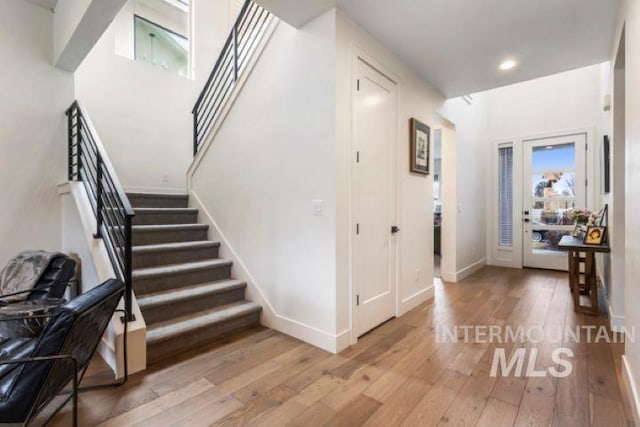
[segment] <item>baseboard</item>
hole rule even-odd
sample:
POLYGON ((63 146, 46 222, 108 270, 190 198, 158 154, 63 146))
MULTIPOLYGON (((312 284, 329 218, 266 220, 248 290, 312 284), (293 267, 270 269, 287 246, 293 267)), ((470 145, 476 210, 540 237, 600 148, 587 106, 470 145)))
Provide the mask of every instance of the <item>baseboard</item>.
POLYGON ((615 332, 624 333, 625 331, 624 320, 624 316, 617 315, 613 313, 611 306, 609 305, 607 300, 607 308, 610 326, 611 330, 615 332))
POLYGON ((338 334, 334 334, 288 317, 278 313, 257 281, 252 275, 240 256, 234 249, 195 191, 191 190, 189 200, 190 207, 199 209, 201 221, 210 226, 209 231, 215 235, 209 237, 220 241, 221 245, 220 250, 221 257, 233 261, 233 274, 236 278, 247 282, 246 298, 263 307, 261 322, 264 326, 274 329, 332 353, 336 353, 349 346, 349 331, 344 331, 338 334))
POLYGON ((434 298, 434 286, 432 283, 431 285, 413 294, 408 297, 401 300, 399 308, 399 316, 401 316, 409 311, 414 308, 434 298))
POLYGON ((182 195, 186 194, 186 190, 184 188, 172 187, 158 187, 136 186, 124 186, 125 192, 130 193, 144 193, 159 194, 182 195))
POLYGON ((478 271, 487 265, 487 258, 483 258, 470 265, 454 273, 450 272, 441 272, 441 277, 443 281, 447 282, 451 282, 455 283, 464 279, 468 277, 474 273, 478 271))
POLYGON ((456 274, 456 282, 464 279, 486 266, 487 262, 486 263, 486 258, 482 258, 474 263, 460 270, 456 274))
POLYGON ((640 425, 640 400, 634 377, 629 365, 627 357, 624 355, 622 355, 622 375, 624 384, 624 388, 628 395, 629 401, 632 407, 631 409, 634 420, 637 425, 640 425))

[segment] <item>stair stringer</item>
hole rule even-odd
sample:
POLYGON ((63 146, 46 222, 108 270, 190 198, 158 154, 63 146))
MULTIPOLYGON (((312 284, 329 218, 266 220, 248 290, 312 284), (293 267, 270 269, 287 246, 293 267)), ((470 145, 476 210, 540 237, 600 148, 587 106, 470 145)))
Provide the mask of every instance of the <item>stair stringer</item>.
MULTIPOLYGON (((102 239, 93 237, 96 227, 96 222, 86 189, 82 182, 68 182, 60 185, 58 189, 62 199, 62 211, 63 223, 62 230, 63 250, 67 252, 75 252, 79 254, 83 262, 93 264, 88 269, 92 274, 86 274, 87 269, 83 267, 82 290, 86 291, 109 279, 117 277, 112 265, 105 245, 102 239)), ((136 299, 134 291, 132 297, 132 310, 136 320, 128 324, 127 335, 128 371, 129 375, 146 369, 146 325, 136 299)), ((98 352, 113 371, 117 379, 124 375, 123 352, 123 340, 124 326, 120 318, 120 313, 115 313, 112 317, 105 333, 98 348, 98 352)), ((122 309, 124 304, 122 300, 117 308, 122 309)))
POLYGON ((199 197, 195 190, 190 189, 189 194, 189 207, 197 208, 201 214, 198 222, 209 225, 209 239, 220 241, 220 257, 233 262, 232 277, 247 282, 246 299, 262 306, 261 324, 299 339, 332 353, 337 353, 350 345, 351 336, 349 330, 334 334, 285 316, 278 313, 274 306, 269 300, 259 283, 251 273, 239 255, 235 250, 199 197))

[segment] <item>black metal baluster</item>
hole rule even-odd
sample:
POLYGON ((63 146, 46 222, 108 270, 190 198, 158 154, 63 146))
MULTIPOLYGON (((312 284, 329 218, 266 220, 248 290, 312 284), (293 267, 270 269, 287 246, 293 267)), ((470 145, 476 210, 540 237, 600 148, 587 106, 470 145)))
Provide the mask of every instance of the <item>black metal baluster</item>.
POLYGON ((102 155, 98 152, 96 156, 96 221, 96 233, 94 234, 94 238, 98 238, 102 237, 101 229, 103 221, 103 168, 102 155))
POLYGON ((238 31, 237 22, 235 22, 233 28, 232 32, 233 34, 233 46, 234 50, 233 51, 234 73, 234 82, 237 82, 238 78, 238 31))
POLYGON ((126 317, 125 322, 136 320, 132 310, 132 216, 128 214, 126 218, 125 231, 126 234, 125 239, 126 242, 125 247, 125 288, 125 307, 126 317))
POLYGON ((198 131, 197 133, 198 125, 198 110, 197 108, 192 112, 193 116, 193 152, 194 158, 197 153, 198 149, 198 131))
POLYGON ((81 171, 82 167, 82 160, 81 156, 82 152, 82 144, 83 140, 81 132, 82 126, 82 114, 78 106, 76 104, 76 152, 77 162, 76 160, 77 180, 82 181, 81 171))
POLYGON ((73 121, 72 117, 73 113, 73 105, 66 113, 67 117, 68 137, 68 180, 71 181, 73 180, 73 121))

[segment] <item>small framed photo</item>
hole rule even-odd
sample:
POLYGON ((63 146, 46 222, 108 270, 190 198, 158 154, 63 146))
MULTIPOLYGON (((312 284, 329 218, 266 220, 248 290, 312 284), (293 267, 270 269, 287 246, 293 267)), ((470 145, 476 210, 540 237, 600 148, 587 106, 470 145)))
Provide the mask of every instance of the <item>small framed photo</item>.
POLYGON ((585 234, 584 240, 583 244, 594 245, 601 245, 604 241, 605 236, 606 232, 606 227, 602 226, 589 226, 585 234))
POLYGON ((582 225, 578 224, 577 224, 574 229, 572 233, 572 237, 580 239, 583 239, 585 232, 582 225))
POLYGON ((430 152, 430 127, 414 118, 410 118, 410 171, 416 173, 428 175, 429 174, 430 152))

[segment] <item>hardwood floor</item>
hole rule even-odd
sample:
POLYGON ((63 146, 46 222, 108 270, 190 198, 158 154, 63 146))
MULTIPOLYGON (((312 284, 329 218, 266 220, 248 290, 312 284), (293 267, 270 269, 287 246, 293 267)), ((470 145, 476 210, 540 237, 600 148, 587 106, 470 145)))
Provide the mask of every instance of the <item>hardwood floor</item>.
MULTIPOLYGON (((133 376, 128 384, 121 388, 83 393, 80 397, 80 426, 206 426, 210 425, 311 426, 425 426, 436 425, 481 426, 539 425, 570 426, 633 426, 630 408, 620 384, 622 344, 574 342, 565 338, 561 344, 547 340, 537 343, 442 342, 436 339, 436 328, 457 325, 486 325, 534 327, 545 331, 566 326, 606 325, 606 319, 574 313, 566 274, 547 271, 486 268, 461 283, 437 285, 434 301, 422 305, 400 318, 391 320, 361 338, 357 344, 338 355, 333 355, 271 330, 258 329, 226 341, 215 343, 199 354, 185 354, 133 376), (495 348, 505 348, 507 357, 521 347, 539 351, 534 368, 538 370, 558 366, 550 357, 557 346, 570 348, 574 354, 571 375, 561 378, 548 375, 537 377, 490 375, 495 348)), ((108 372, 103 362, 95 360, 84 383, 109 379, 108 372)), ((70 425, 69 407, 52 422, 57 426, 70 425)))

